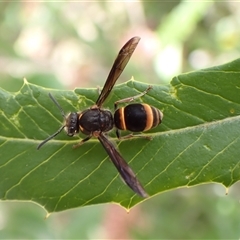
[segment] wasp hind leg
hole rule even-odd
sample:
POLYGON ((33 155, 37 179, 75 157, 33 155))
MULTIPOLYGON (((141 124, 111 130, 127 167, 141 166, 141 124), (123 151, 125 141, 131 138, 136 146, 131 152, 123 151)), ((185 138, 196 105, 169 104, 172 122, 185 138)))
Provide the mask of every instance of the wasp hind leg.
POLYGON ((148 93, 148 91, 152 89, 152 87, 150 84, 147 89, 141 93, 137 95, 130 97, 119 100, 114 103, 114 107, 116 111, 117 107, 117 105, 120 103, 125 103, 134 101, 134 100, 143 96, 148 93))
POLYGON ((120 131, 118 128, 116 131, 116 135, 118 139, 119 140, 123 140, 125 139, 136 138, 134 137, 139 138, 144 138, 148 140, 152 140, 152 137, 151 136, 147 136, 140 134, 135 134, 131 133, 127 135, 123 136, 121 136, 120 131))

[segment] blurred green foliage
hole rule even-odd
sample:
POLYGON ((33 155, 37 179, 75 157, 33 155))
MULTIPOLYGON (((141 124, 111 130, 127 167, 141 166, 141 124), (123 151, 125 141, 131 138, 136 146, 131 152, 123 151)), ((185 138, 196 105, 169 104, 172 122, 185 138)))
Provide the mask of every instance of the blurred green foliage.
MULTIPOLYGON (((31 1, 16 2, 6 1, 0 3, 0 87, 12 91, 17 91, 22 84, 22 78, 26 77, 29 82, 48 87, 59 89, 72 89, 76 87, 92 87, 101 86, 105 80, 114 58, 124 42, 134 35, 139 35, 142 39, 128 66, 121 77, 120 81, 126 81, 133 75, 135 79, 149 83, 166 83, 174 76, 179 73, 212 66, 227 62, 239 57, 240 39, 240 26, 239 17, 240 3, 231 1, 219 1, 204 3, 204 1, 154 2, 149 1, 137 2, 47 2, 31 1)), ((202 186, 165 193, 148 200, 137 208, 138 215, 130 214, 115 215, 115 219, 109 219, 109 211, 117 211, 109 206, 98 206, 79 209, 56 214, 44 220, 44 213, 38 206, 27 203, 0 203, 0 238, 31 238, 35 239, 50 238, 113 238, 113 233, 108 229, 109 221, 116 222, 115 233, 119 233, 118 238, 144 239, 157 238, 187 238, 210 239, 239 238, 240 233, 239 218, 239 184, 235 184, 227 197, 223 189, 216 185, 202 186)))

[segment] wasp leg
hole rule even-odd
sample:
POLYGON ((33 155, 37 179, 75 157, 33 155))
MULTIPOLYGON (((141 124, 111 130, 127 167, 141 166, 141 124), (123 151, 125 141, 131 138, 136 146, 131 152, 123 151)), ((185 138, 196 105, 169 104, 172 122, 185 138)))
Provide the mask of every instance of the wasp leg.
POLYGON ((101 90, 100 86, 97 86, 97 90, 99 95, 100 95, 102 90, 101 90))
POLYGON ((148 93, 149 90, 153 88, 152 87, 150 84, 147 89, 141 93, 137 95, 130 97, 119 100, 114 103, 114 107, 116 111, 117 107, 117 105, 120 103, 125 103, 134 101, 134 100, 143 96, 148 93))
POLYGON ((127 139, 132 138, 138 137, 140 138, 144 138, 148 140, 152 140, 152 137, 150 136, 146 136, 141 134, 137 135, 139 134, 135 134, 131 133, 122 137, 121 138, 120 132, 117 128, 116 133, 116 135, 119 140, 127 139))
POLYGON ((89 136, 83 139, 78 143, 74 145, 73 146, 74 149, 80 147, 82 144, 90 139, 91 139, 92 136, 90 134, 89 136))

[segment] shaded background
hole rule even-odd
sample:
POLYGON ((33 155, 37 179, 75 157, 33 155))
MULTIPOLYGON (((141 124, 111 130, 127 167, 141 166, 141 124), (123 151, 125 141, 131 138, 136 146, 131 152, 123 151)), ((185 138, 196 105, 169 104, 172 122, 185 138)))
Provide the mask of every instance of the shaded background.
MULTIPOLYGON (((140 36, 141 40, 128 65, 118 82, 129 80, 133 75, 136 80, 153 84, 168 84, 172 77, 180 73, 213 66, 227 62, 239 57, 240 41, 240 3, 227 1, 219 2, 192 1, 156 2, 145 1, 141 2, 73 2, 0 2, 0 87, 10 91, 18 91, 22 84, 22 80, 25 76, 28 81, 42 86, 60 89, 69 89, 102 86, 109 72, 114 59, 122 46, 128 39, 134 36, 140 36)), ((154 197, 135 207, 128 213, 118 205, 108 204, 76 209, 54 214, 45 219, 46 213, 42 208, 32 203, 0 202, 0 238, 31 238, 36 239, 49 238, 53 239, 62 238, 68 239, 79 238, 95 239, 100 238, 118 239, 185 238, 219 239, 240 238, 240 227, 239 182, 229 189, 229 195, 225 195, 226 189, 220 185, 212 184, 166 192, 154 197)))

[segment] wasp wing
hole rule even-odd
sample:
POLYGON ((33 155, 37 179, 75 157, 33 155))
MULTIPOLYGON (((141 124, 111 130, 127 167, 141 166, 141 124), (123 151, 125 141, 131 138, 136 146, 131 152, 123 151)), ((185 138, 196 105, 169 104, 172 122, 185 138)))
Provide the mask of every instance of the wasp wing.
POLYGON ((124 69, 133 53, 140 39, 139 37, 133 37, 123 46, 114 62, 106 81, 104 86, 96 102, 96 105, 100 107, 108 96, 114 85, 124 69))
POLYGON ((107 137, 101 133, 98 137, 99 140, 107 152, 111 160, 117 169, 125 183, 136 193, 141 196, 145 198, 149 196, 148 195, 136 177, 134 173, 130 167, 125 161, 120 154, 116 149, 113 144, 109 141, 107 137))

